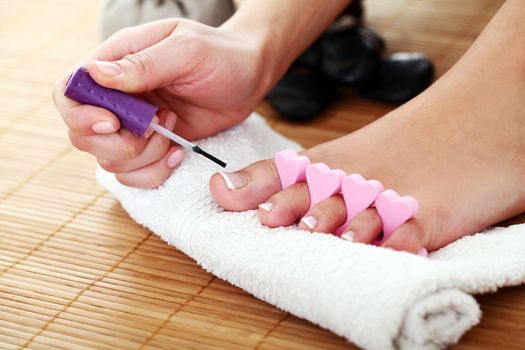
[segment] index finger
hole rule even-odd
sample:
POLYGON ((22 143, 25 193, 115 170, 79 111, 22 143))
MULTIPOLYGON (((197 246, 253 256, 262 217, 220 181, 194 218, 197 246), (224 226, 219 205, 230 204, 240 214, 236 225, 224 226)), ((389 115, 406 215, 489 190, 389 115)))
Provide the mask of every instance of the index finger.
POLYGON ((109 61, 119 60, 126 56, 143 50, 158 43, 170 35, 177 27, 180 23, 180 19, 165 19, 147 23, 137 26, 123 29, 114 34, 99 45, 95 51, 81 62, 82 65, 94 60, 109 61))

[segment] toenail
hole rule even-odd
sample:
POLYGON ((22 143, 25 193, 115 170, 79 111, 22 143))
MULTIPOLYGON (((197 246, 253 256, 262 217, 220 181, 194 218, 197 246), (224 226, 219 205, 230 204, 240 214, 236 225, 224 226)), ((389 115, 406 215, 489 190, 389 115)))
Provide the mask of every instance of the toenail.
POLYGON ((352 231, 348 231, 344 233, 343 233, 340 237, 345 240, 350 241, 354 241, 355 239, 355 233, 352 231))
POLYGON ((301 219, 301 222, 306 225, 309 229, 313 229, 317 226, 318 222, 316 218, 312 216, 306 216, 301 219))
POLYGON ((258 206, 258 208, 264 210, 268 212, 272 210, 274 206, 273 205, 272 203, 268 202, 264 203, 263 203, 258 206))
POLYGON ((232 190, 236 190, 245 187, 248 183, 248 178, 244 174, 237 172, 226 173, 224 172, 218 172, 222 177, 228 189, 232 190))

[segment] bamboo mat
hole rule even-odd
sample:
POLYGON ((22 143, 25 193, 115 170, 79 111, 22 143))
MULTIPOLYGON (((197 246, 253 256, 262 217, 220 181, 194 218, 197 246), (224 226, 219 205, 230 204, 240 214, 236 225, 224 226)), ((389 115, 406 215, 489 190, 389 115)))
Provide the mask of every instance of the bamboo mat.
MULTIPOLYGON (((58 76, 97 46, 97 18, 102 1, 84 0, 0 0, 0 349, 152 349, 161 348, 184 349, 264 349, 279 348, 298 349, 319 348, 334 349, 353 348, 343 339, 260 301, 201 270, 190 258, 163 243, 154 235, 130 220, 117 202, 96 183, 94 177, 95 161, 89 156, 73 149, 68 143, 67 132, 51 101, 51 86, 58 76)), ((409 1, 374 0, 368 2, 368 18, 371 25, 385 37, 391 51, 414 50, 425 52, 434 60, 440 75, 457 60, 497 9, 501 2, 485 0, 409 1)), ((478 298, 485 314, 482 323, 466 335, 456 349, 525 348, 525 287, 516 287, 478 298)), ((275 129, 307 146, 328 140, 356 129, 383 115, 393 107, 362 100, 349 91, 341 90, 343 97, 321 118, 310 123, 293 126, 281 121, 265 102, 258 109, 275 129)))

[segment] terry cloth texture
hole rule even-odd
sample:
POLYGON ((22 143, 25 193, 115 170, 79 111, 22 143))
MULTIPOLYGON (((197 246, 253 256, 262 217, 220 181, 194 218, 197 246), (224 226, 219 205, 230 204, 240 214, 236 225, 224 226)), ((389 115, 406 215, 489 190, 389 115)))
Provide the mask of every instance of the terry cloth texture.
MULTIPOLYGON (((480 320, 480 308, 471 294, 493 291, 500 287, 521 284, 525 279, 525 225, 494 229, 464 238, 432 254, 428 259, 409 254, 346 241, 327 234, 310 234, 293 227, 271 229, 260 224, 255 210, 237 213, 222 211, 209 194, 208 180, 218 167, 200 155, 188 154, 187 158, 163 186, 152 190, 129 188, 118 183, 112 174, 98 169, 99 182, 112 193, 135 220, 193 258, 207 271, 286 311, 329 329, 361 347, 369 349, 439 349, 457 341, 463 334, 480 320)), ((228 162, 230 172, 257 160, 272 157, 276 151, 292 148, 298 150, 299 146, 270 129, 259 116, 253 115, 245 123, 198 143, 204 149, 228 162)))

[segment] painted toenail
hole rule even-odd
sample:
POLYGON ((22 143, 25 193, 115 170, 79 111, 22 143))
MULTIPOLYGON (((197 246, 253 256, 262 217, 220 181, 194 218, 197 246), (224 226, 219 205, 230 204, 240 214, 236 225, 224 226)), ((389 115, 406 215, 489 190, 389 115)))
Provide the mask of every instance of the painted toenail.
POLYGON ((218 172, 222 177, 226 184, 227 188, 233 191, 234 190, 240 189, 244 187, 248 184, 248 178, 244 175, 238 172, 224 173, 226 172, 218 172))
POLYGON ((309 229, 313 229, 317 226, 318 222, 316 218, 312 216, 306 216, 301 219, 301 222, 305 224, 309 229))
POLYGON ((345 240, 350 241, 354 241, 355 239, 355 233, 352 231, 348 231, 344 233, 343 233, 340 237, 345 240))
POLYGON ((267 203, 263 203, 258 206, 258 208, 264 210, 268 212, 272 210, 273 208, 273 204, 269 202, 265 202, 267 203))

